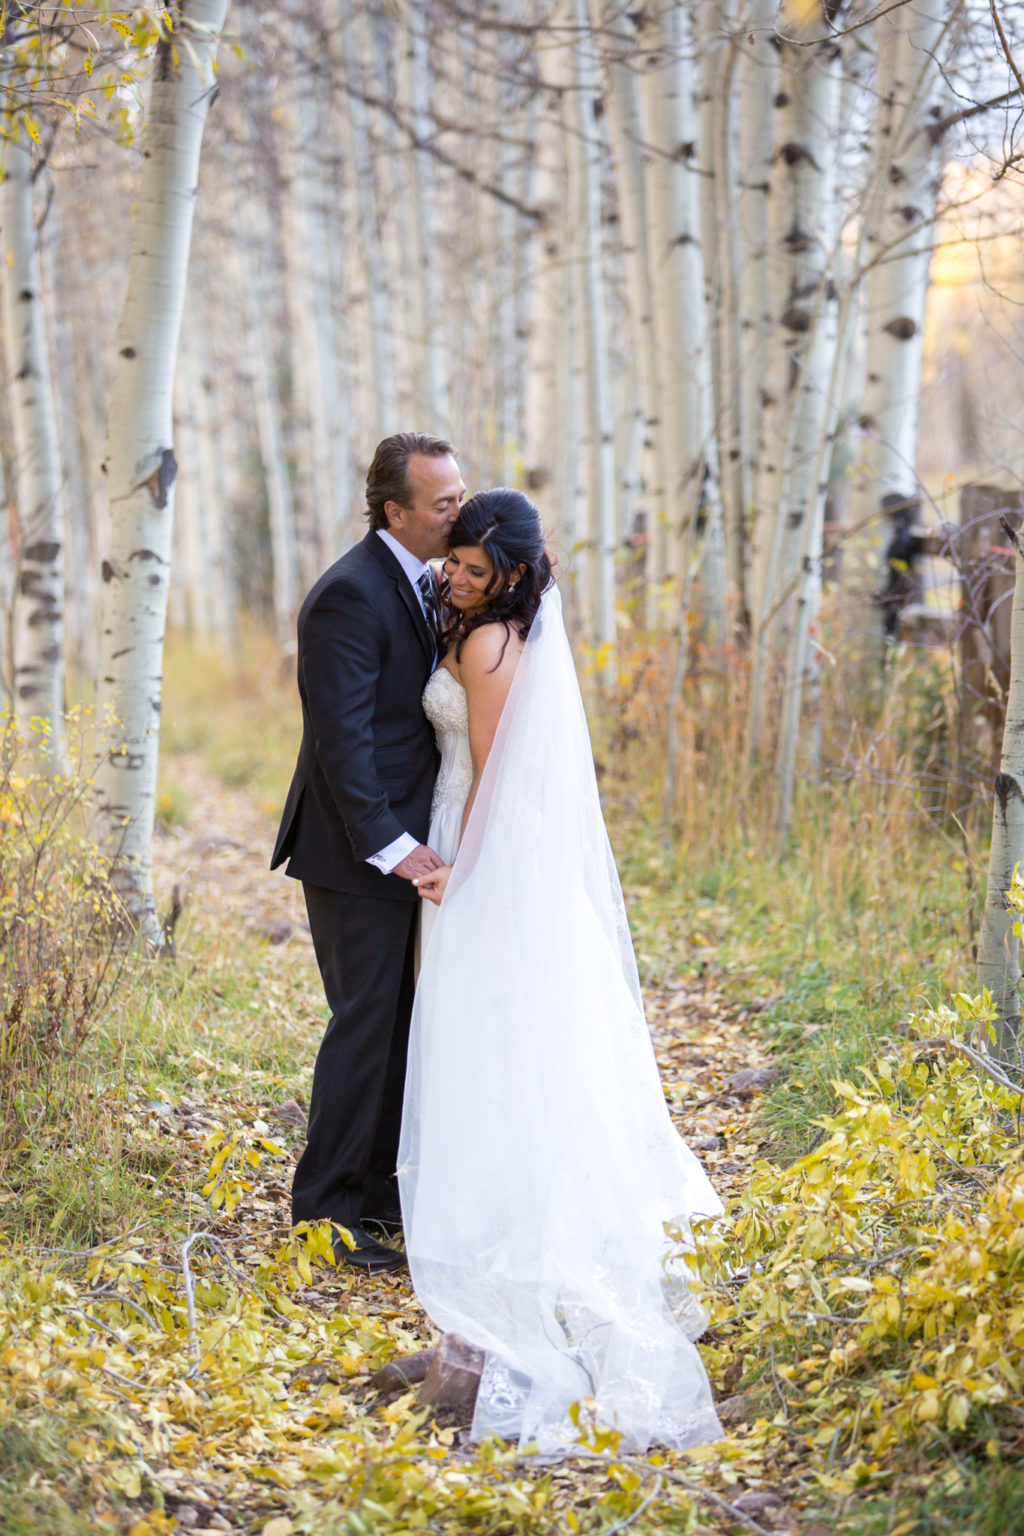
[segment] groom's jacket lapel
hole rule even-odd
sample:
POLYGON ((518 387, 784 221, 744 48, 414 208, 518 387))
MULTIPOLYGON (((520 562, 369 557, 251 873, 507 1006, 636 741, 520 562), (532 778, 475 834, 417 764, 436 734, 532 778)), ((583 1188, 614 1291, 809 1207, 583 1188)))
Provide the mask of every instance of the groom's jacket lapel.
POLYGON ((366 536, 365 544, 395 582, 398 594, 411 619, 429 666, 433 663, 435 656, 435 645, 418 599, 398 560, 374 530, 366 536))

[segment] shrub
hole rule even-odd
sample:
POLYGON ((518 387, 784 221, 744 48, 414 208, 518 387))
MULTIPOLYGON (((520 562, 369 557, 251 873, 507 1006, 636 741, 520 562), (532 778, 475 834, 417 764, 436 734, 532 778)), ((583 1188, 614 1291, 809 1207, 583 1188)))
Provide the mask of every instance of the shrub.
POLYGON ((95 1013, 109 996, 125 963, 116 898, 109 883, 107 863, 87 834, 87 798, 90 788, 85 723, 76 713, 67 720, 71 767, 57 767, 41 727, 29 740, 6 710, 0 713, 0 1168, 29 1131, 34 1106, 48 1099, 51 1112, 95 1013))

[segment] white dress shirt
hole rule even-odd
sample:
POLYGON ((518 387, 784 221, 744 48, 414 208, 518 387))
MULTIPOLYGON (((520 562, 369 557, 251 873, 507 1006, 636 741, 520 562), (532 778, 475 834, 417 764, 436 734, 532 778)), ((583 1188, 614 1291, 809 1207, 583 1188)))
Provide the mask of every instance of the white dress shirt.
MULTIPOLYGON (((377 534, 398 560, 413 590, 421 610, 427 618, 422 595, 418 585, 419 577, 425 572, 430 573, 430 566, 414 555, 387 530, 377 529, 377 534)), ((409 832, 403 832, 400 836, 384 848, 370 856, 366 860, 384 874, 390 874, 400 862, 419 845, 417 841, 409 832)))

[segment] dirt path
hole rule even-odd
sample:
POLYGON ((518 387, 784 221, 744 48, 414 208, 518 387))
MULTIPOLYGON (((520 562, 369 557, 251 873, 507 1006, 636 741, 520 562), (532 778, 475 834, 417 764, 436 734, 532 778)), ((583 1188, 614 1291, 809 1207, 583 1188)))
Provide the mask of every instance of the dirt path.
MULTIPOLYGON (((187 795, 190 810, 187 827, 160 836, 155 853, 159 897, 165 911, 174 886, 191 909, 191 922, 239 929, 280 949, 289 966, 307 966, 314 1009, 324 1011, 299 885, 267 867, 277 825, 250 788, 224 785, 209 772, 198 752, 175 757, 175 777, 187 795)), ((740 1188, 759 1149, 750 1116, 758 1094, 770 1082, 772 1070, 752 1025, 756 1010, 732 1007, 711 978, 701 976, 646 989, 645 1002, 658 1062, 674 1121, 705 1164, 717 1188, 726 1196, 740 1188)))
MULTIPOLYGON (((324 1003, 296 883, 266 869, 275 829, 273 818, 250 788, 224 786, 211 775, 198 753, 175 757, 172 770, 190 805, 187 825, 161 835, 156 850, 158 892, 164 909, 176 885, 185 904, 182 952, 186 955, 192 932, 212 926, 231 942, 252 944, 268 974, 300 978, 311 1062, 324 1003)), ((742 1188, 758 1149, 751 1119, 757 1095, 771 1074, 751 1027, 751 1016, 730 1006, 712 980, 685 978, 647 991, 646 1002, 657 1057, 672 1114, 724 1198, 742 1188)), ((367 1280, 347 1272, 316 1271, 315 1282, 295 1297, 320 1316, 359 1315, 387 1331, 395 1354, 406 1354, 433 1343, 433 1332, 403 1274, 367 1280)), ((252 1174, 252 1189, 233 1216, 218 1226, 240 1263, 252 1264, 288 1236, 290 1161, 269 1163, 252 1174)), ((173 1111, 186 1125, 228 1120, 232 1112, 262 1117, 293 1156, 302 1145, 303 1125, 300 1107, 288 1102, 254 1102, 255 1088, 240 1097, 207 1093, 198 1100, 185 1099, 173 1111)), ((366 1414, 412 1413, 416 1404, 375 1398, 368 1383, 381 1358, 336 1381, 337 1392, 366 1414)), ((233 1518, 217 1480, 193 1475, 162 1485, 172 1501, 233 1518)), ((552 1501, 569 1510, 592 1501, 594 1474, 567 1467, 553 1474, 552 1501)), ((303 1367, 312 1387, 334 1368, 327 1358, 303 1367)), ((192 1190, 203 1160, 201 1131, 196 1131, 192 1190)), ((706 1528, 728 1530, 730 1523, 702 1510, 706 1528)), ((461 1439, 457 1428, 444 1430, 445 1442, 457 1450, 461 1439)))

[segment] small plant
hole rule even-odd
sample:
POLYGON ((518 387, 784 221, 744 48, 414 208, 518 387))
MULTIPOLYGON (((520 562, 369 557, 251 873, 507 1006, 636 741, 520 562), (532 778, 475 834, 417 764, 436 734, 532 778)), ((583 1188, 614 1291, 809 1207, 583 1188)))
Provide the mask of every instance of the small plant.
POLYGON ((214 1153, 202 1193, 209 1197, 213 1208, 222 1209, 230 1217, 253 1186, 245 1174, 246 1168, 257 1169, 265 1152, 275 1156, 285 1156, 285 1150, 262 1133, 260 1121, 247 1131, 237 1130, 229 1135, 221 1126, 212 1132, 204 1143, 206 1150, 214 1153))
POLYGON ((168 829, 185 826, 188 822, 190 809, 187 796, 179 785, 171 783, 159 792, 156 799, 155 818, 158 827, 168 829))
POLYGON ((27 737, 5 709, 0 715, 0 1164, 29 1128, 32 1104, 53 1098, 61 1071, 75 1058, 96 1012, 108 998, 124 965, 124 951, 117 938, 120 909, 108 880, 106 861, 85 833, 85 802, 91 781, 84 767, 86 757, 84 720, 76 711, 67 720, 68 751, 76 754, 73 766, 59 772, 38 743, 45 738, 32 721, 27 737))

